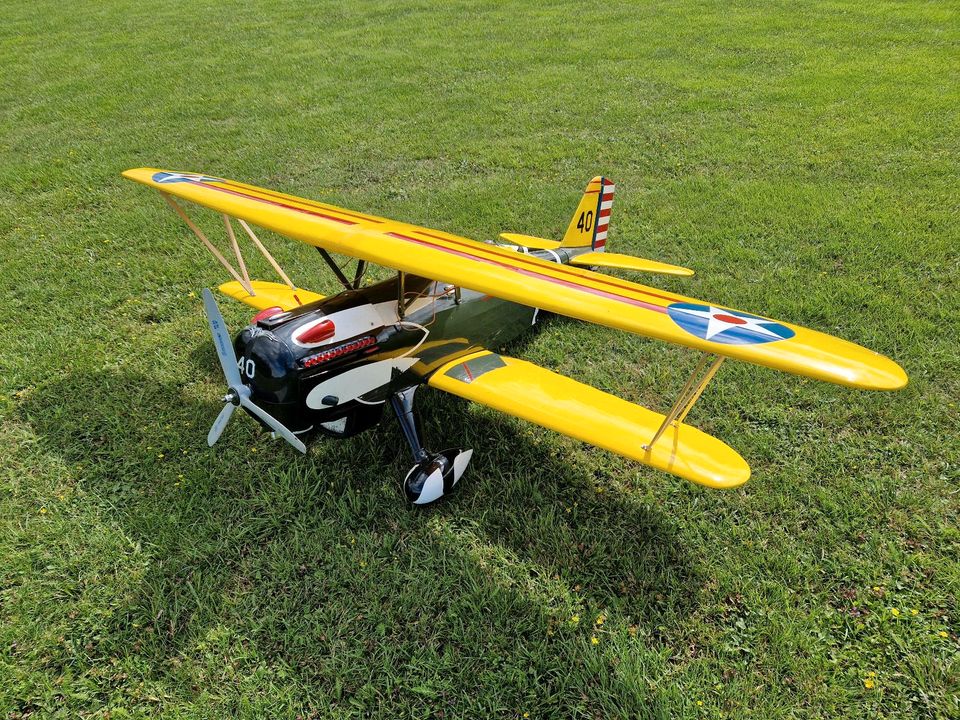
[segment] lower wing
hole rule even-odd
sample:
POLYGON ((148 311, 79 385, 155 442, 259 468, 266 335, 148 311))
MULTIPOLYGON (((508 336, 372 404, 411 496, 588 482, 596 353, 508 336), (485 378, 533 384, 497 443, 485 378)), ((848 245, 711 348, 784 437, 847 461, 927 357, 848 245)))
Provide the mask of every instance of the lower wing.
POLYGON ((671 424, 660 439, 647 450, 646 446, 666 419, 662 415, 528 362, 483 351, 453 361, 438 369, 428 380, 429 385, 597 446, 696 483, 714 488, 733 488, 747 482, 751 469, 739 454, 723 442, 691 426, 681 423, 671 424))
POLYGON ((291 310, 302 305, 322 299, 323 295, 300 288, 267 281, 252 280, 248 282, 253 295, 238 281, 232 281, 221 284, 218 289, 225 295, 259 310, 263 310, 273 307, 277 307, 284 311, 291 310))

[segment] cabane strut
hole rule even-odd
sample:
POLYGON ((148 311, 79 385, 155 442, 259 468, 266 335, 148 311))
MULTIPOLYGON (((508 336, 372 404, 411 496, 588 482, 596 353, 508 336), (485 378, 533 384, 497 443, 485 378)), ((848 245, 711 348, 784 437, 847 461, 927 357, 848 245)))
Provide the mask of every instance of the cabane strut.
POLYGON ((358 260, 353 281, 351 282, 325 249, 317 247, 318 252, 346 290, 358 290, 361 283, 367 267, 367 262, 363 260, 358 260))

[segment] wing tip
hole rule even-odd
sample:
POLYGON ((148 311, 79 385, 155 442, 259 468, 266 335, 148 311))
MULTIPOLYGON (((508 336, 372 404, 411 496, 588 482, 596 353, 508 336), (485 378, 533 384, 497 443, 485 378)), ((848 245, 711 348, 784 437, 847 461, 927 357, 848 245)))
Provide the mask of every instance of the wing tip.
POLYGON ((684 472, 676 468, 665 468, 667 472, 699 485, 716 490, 730 490, 735 489, 747 483, 751 476, 752 471, 748 463, 735 451, 726 446, 729 452, 724 459, 722 470, 710 468, 711 472, 684 472))
POLYGON ((880 389, 893 390, 899 390, 905 388, 909 383, 909 377, 903 367, 894 361, 887 359, 891 366, 891 382, 889 386, 880 389))
POLYGON ((152 177, 155 173, 163 171, 154 168, 144 167, 126 169, 120 173, 123 178, 146 184, 151 184, 152 177))
POLYGON ((890 392, 900 390, 907 386, 909 382, 909 378, 906 372, 898 363, 887 357, 878 354, 864 369, 849 385, 860 389, 886 391, 890 392))

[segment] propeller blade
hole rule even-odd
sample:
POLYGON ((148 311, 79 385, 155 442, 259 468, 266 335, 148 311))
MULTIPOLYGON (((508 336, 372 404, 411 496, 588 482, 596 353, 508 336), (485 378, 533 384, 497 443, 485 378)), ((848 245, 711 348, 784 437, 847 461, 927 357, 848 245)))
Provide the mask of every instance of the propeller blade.
POLYGON ((204 306, 207 317, 220 363, 227 381, 228 386, 233 387, 242 385, 242 381, 237 364, 237 359, 233 346, 232 340, 226 328, 225 322, 212 293, 208 288, 204 288, 202 292, 204 306))
POLYGON ((210 430, 207 437, 208 446, 213 446, 218 440, 231 417, 237 406, 231 402, 227 402, 217 417, 210 430))
POLYGON ((240 396, 240 402, 243 407, 247 409, 261 419, 275 432, 282 437, 295 448, 302 453, 306 453, 306 447, 302 441, 298 438, 275 418, 251 401, 249 397, 249 388, 243 388, 247 391, 240 396))
MULTIPOLYGON (((306 447, 303 442, 277 420, 250 400, 250 388, 244 385, 239 370, 233 344, 224 320, 212 293, 207 287, 202 292, 204 306, 217 354, 229 387, 234 400, 262 420, 275 432, 302 453, 306 453, 306 447)), ((232 402, 228 402, 216 419, 208 434, 208 445, 212 446, 218 439, 237 406, 232 402)))

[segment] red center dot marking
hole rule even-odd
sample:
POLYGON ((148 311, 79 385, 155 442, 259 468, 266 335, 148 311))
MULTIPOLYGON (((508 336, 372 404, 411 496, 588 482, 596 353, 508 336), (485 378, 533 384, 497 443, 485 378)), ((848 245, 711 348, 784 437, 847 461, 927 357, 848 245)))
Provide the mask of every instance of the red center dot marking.
POLYGON ((712 317, 717 320, 718 320, 732 324, 740 325, 747 324, 748 321, 742 318, 726 314, 716 314, 712 317))

